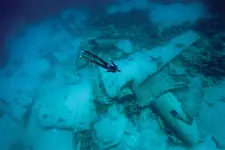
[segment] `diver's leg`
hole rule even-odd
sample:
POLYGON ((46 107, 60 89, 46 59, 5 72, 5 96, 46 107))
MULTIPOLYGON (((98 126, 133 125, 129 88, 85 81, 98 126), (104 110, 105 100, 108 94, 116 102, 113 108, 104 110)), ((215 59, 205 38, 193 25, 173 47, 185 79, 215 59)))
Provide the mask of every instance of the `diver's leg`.
POLYGON ((102 59, 96 55, 88 51, 84 51, 81 53, 85 53, 93 57, 94 57, 102 62, 105 66, 106 68, 107 66, 107 64, 109 64, 102 59))
POLYGON ((81 56, 81 58, 86 60, 86 61, 94 63, 106 69, 107 69, 107 66, 104 65, 96 61, 92 60, 89 58, 85 56, 81 56))
POLYGON ((105 69, 108 69, 107 66, 95 61, 92 62, 100 66, 105 69))
POLYGON ((89 62, 93 62, 93 60, 85 56, 82 55, 79 57, 89 62))

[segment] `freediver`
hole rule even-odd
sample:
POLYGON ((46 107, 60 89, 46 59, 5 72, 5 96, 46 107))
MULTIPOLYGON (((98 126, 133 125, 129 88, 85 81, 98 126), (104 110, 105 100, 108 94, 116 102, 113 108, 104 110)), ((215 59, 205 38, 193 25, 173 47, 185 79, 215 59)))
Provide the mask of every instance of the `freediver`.
POLYGON ((107 70, 107 72, 113 72, 111 73, 121 72, 121 70, 119 70, 117 65, 115 65, 115 64, 110 58, 110 63, 108 63, 101 58, 94 54, 88 51, 84 50, 83 52, 82 50, 80 57, 85 60, 89 62, 91 62, 98 65, 107 70))

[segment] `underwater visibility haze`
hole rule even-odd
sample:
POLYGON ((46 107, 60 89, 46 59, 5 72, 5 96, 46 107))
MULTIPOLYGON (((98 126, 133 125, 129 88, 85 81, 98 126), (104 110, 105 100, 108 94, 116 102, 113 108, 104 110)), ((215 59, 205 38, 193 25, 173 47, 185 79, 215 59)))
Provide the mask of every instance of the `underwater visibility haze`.
POLYGON ((155 150, 225 150, 225 18, 225 1, 219 0, 64 0, 6 0, 0 2, 0 133, 0 150, 155 150))

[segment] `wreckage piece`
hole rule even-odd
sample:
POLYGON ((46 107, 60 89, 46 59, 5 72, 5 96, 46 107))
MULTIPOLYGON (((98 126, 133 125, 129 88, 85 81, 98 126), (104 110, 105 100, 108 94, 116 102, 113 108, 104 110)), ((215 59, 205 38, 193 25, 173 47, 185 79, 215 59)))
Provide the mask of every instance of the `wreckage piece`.
POLYGON ((152 76, 147 79, 143 84, 139 85, 134 84, 133 83, 132 88, 134 92, 137 97, 137 103, 140 107, 144 107, 149 105, 156 99, 162 95, 168 92, 175 92, 183 90, 187 88, 187 86, 185 82, 175 81, 163 68, 162 70, 158 72, 152 76))
POLYGON ((80 148, 78 149, 85 150, 90 150, 92 148, 93 142, 91 135, 91 130, 87 129, 83 130, 82 130, 75 132, 74 131, 73 137, 73 141, 75 149, 80 148))
POLYGON ((148 78, 156 73, 176 57, 183 51, 193 44, 194 43, 199 39, 199 35, 193 31, 188 31, 179 36, 174 38, 168 42, 168 44, 163 46, 157 47, 146 52, 138 52, 131 54, 128 58, 115 62, 120 68, 122 72, 114 74, 110 74, 106 72, 102 69, 100 69, 101 77, 104 86, 106 90, 107 95, 112 98, 118 96, 118 91, 121 91, 121 87, 122 88, 128 83, 132 81, 137 85, 140 85, 144 83, 148 78))
POLYGON ((140 108, 137 104, 137 98, 133 92, 131 88, 127 87, 126 87, 122 88, 122 89, 118 97, 119 101, 118 99, 119 103, 123 104, 125 114, 128 115, 136 114, 140 112, 140 108))
POLYGON ((92 130, 92 136, 94 144, 96 147, 96 149, 102 150, 111 148, 112 147, 117 145, 123 140, 124 134, 125 131, 127 126, 128 120, 125 115, 117 111, 115 107, 111 107, 108 114, 107 115, 103 117, 98 119, 97 121, 93 123, 92 130))
POLYGON ((137 105, 130 105, 132 106, 125 107, 124 111, 126 115, 131 115, 136 114, 141 112, 141 108, 137 105))
POLYGON ((94 49, 103 50, 107 49, 108 50, 118 50, 124 53, 128 54, 133 52, 133 48, 132 43, 129 39, 113 38, 105 37, 97 37, 99 38, 90 39, 88 42, 89 44, 93 46, 94 49))
POLYGON ((193 146, 198 143, 199 139, 199 133, 195 119, 191 119, 191 122, 185 113, 183 111, 180 103, 172 93, 169 92, 161 96, 152 103, 153 107, 156 109, 156 113, 158 113, 161 118, 164 122, 167 128, 173 132, 179 140, 188 145, 193 146))
POLYGON ((133 92, 131 88, 125 87, 123 88, 122 88, 118 96, 119 101, 121 102, 122 101, 126 101, 127 100, 132 101, 137 99, 133 92))
POLYGON ((88 42, 89 44, 97 48, 102 49, 110 49, 114 48, 117 41, 117 39, 100 37, 98 38, 90 39, 88 42))

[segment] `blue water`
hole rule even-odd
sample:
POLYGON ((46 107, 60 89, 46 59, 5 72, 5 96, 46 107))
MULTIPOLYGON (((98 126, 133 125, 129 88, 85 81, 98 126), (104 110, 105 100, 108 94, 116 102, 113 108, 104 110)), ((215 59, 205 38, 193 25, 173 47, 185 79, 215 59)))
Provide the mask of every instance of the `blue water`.
POLYGON ((224 92, 225 84, 225 54, 225 28, 223 1, 193 1, 139 0, 123 0, 109 1, 99 0, 95 1, 85 0, 78 2, 70 0, 66 1, 14 1, 10 0, 0 3, 1 16, 0 30, 0 150, 101 150, 105 149, 120 150, 210 150, 225 149, 225 130, 223 126, 225 122, 225 96, 224 92), (121 72, 108 70, 109 65, 113 66, 112 60, 121 72), (95 56, 81 54, 84 50, 95 54, 95 56))

